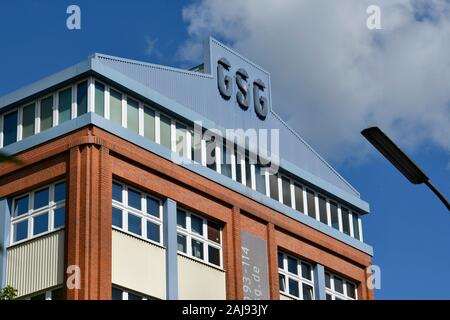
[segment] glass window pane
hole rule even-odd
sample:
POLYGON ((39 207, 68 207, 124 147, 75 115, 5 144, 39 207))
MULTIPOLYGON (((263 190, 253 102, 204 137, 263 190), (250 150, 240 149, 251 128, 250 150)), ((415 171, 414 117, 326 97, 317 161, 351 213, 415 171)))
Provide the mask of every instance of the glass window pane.
POLYGON ((142 300, 142 297, 141 296, 130 293, 128 293, 128 300, 142 300))
POLYGON ((252 188, 252 184, 251 173, 252 175, 251 168, 250 159, 248 150, 246 150, 245 167, 246 173, 245 171, 246 177, 246 186, 250 188, 252 188))
POLYGON ((296 209, 296 210, 301 212, 304 213, 303 193, 303 189, 300 185, 296 184, 294 184, 295 201, 296 209))
POLYGON ((278 175, 274 174, 270 174, 269 176, 270 192, 270 197, 273 199, 278 201, 279 200, 278 183, 278 175))
POLYGON ((265 171, 265 170, 262 169, 261 165, 257 164, 256 166, 255 164, 255 171, 256 189, 257 191, 265 195, 266 193, 265 171))
POLYGON ((117 183, 113 183, 112 192, 112 196, 114 201, 115 200, 119 202, 122 202, 122 185, 121 185, 117 183))
POLYGON ((343 231, 345 234, 350 235, 350 228, 349 217, 350 219, 349 211, 345 208, 341 208, 342 217, 342 221, 343 231))
POLYGON ((46 300, 46 296, 45 292, 37 295, 35 295, 30 297, 30 300, 35 300, 37 301, 42 300, 46 300))
POLYGON ((34 134, 35 126, 35 104, 33 103, 29 105, 24 107, 23 110, 22 131, 22 138, 25 138, 30 136, 34 134))
POLYGON ((121 289, 115 288, 113 286, 112 291, 112 300, 122 300, 123 298, 123 291, 121 289))
POLYGON ((353 228, 354 236, 356 239, 360 239, 359 223, 358 219, 358 215, 355 213, 352 214, 353 224, 353 228))
POLYGON ((65 225, 65 207, 60 207, 62 208, 59 208, 54 211, 54 229, 62 227, 65 225))
POLYGON ((160 202, 157 200, 150 197, 147 197, 147 213, 155 217, 159 218, 160 216, 160 202))
POLYGON ((309 216, 313 218, 316 218, 315 205, 315 199, 314 192, 310 190, 307 189, 307 198, 308 216, 309 216))
POLYGON ((321 222, 326 224, 328 223, 327 212, 326 204, 326 200, 324 197, 320 196, 318 197, 319 203, 319 212, 320 220, 321 222))
POLYGON ((285 292, 286 292, 286 280, 284 275, 280 274, 279 275, 279 283, 280 291, 285 292))
POLYGON ((54 196, 54 201, 57 202, 65 200, 66 196, 66 184, 67 183, 63 182, 55 185, 54 196))
POLYGON ((288 271, 294 274, 298 274, 297 264, 297 260, 293 258, 288 256, 287 258, 288 266, 288 271))
POLYGON ((15 217, 19 216, 28 212, 29 203, 29 199, 28 195, 25 196, 15 200, 14 214, 12 215, 15 217))
POLYGON ((208 239, 215 242, 220 244, 220 231, 221 229, 219 225, 211 221, 209 221, 207 222, 208 226, 208 239))
POLYGON ((207 167, 215 171, 216 171, 216 145, 215 138, 216 137, 212 136, 207 140, 206 141, 206 163, 207 167))
POLYGON ((178 247, 177 245, 177 250, 184 253, 187 253, 187 250, 186 237, 185 235, 177 234, 177 241, 178 247))
POLYGON ((86 81, 79 84, 78 83, 77 90, 77 115, 80 116, 86 113, 87 111, 87 83, 86 81))
POLYGON ((141 202, 141 193, 131 189, 128 189, 128 205, 136 209, 141 210, 142 207, 141 202))
POLYGON ((282 178, 282 185, 283 199, 283 203, 288 206, 292 206, 291 199, 290 180, 286 178, 282 178))
POLYGON ((298 282, 290 278, 289 279, 289 294, 290 294, 296 297, 299 297, 299 286, 298 282))
POLYGON ((313 300, 313 288, 310 286, 306 284, 302 284, 303 296, 303 300, 313 300))
POLYGON ((139 103, 131 98, 127 98, 127 128, 137 133, 139 132, 139 103))
POLYGON ((71 115, 72 95, 72 90, 73 89, 69 88, 60 92, 59 93, 59 104, 58 108, 59 114, 58 119, 59 117, 59 124, 60 124, 71 119, 71 115))
POLYGON ((193 161, 199 163, 203 162, 202 161, 202 157, 201 138, 201 134, 194 134, 194 132, 192 129, 188 129, 191 136, 191 156, 193 161))
POLYGON ((309 280, 313 280, 312 279, 311 273, 312 275, 312 269, 310 265, 302 262, 301 265, 302 273, 302 277, 309 280))
POLYGON ((141 218, 135 215, 128 213, 128 231, 138 235, 142 235, 142 234, 141 218))
POLYGON ((192 256, 203 260, 204 258, 203 243, 197 240, 193 239, 192 240, 191 244, 192 248, 192 256))
POLYGON ((121 210, 117 208, 113 207, 112 210, 112 225, 117 227, 122 228, 123 226, 123 219, 122 210, 121 210))
POLYGON ((338 210, 337 204, 332 202, 330 202, 331 220, 332 227, 338 230, 339 230, 338 210))
POLYGON ((278 266, 280 269, 284 269, 284 258, 283 254, 279 252, 278 255, 278 266))
POLYGON ((242 158, 243 158, 240 152, 238 152, 238 149, 236 144, 234 154, 235 154, 235 158, 236 166, 235 164, 236 172, 236 181, 242 183, 242 177, 241 162, 242 158))
POLYGON ((180 156, 184 157, 188 157, 187 142, 187 129, 185 125, 178 123, 176 123, 176 138, 175 136, 176 142, 176 151, 180 156))
POLYGON ((153 223, 149 221, 147 221, 147 238, 156 242, 160 242, 160 229, 159 225, 153 223))
POLYGON ((331 288, 331 278, 329 273, 325 273, 325 284, 326 288, 332 289, 331 288))
POLYGON ((4 135, 3 140, 3 146, 7 146, 8 145, 16 142, 17 140, 18 115, 17 111, 8 114, 4 116, 3 131, 4 135))
POLYGON ((153 141, 155 141, 155 112, 149 108, 145 107, 144 110, 144 136, 149 139, 153 141))
POLYGON ((226 147, 226 143, 224 142, 223 144, 221 157, 221 173, 226 176, 230 178, 232 177, 232 173, 231 156, 230 150, 226 147))
POLYGON ((38 209, 48 205, 49 203, 49 188, 46 188, 39 191, 35 192, 34 197, 34 204, 33 208, 36 209, 38 209))
POLYGON ((110 119, 120 125, 122 125, 122 94, 112 89, 110 91, 110 119))
POLYGON ((104 85, 98 82, 95 82, 95 112, 99 115, 103 117, 104 117, 104 113, 105 97, 104 95, 105 87, 104 85))
POLYGON ((181 210, 177 210, 177 224, 178 226, 183 228, 186 229, 186 214, 185 212, 181 210))
POLYGON ((326 294, 326 300, 332 300, 332 296, 330 294, 326 294))
POLYGON ((200 218, 194 215, 191 215, 191 228, 192 232, 196 233, 200 235, 203 235, 203 219, 200 218))
POLYGON ((220 266, 220 251, 218 248, 210 246, 208 246, 208 256, 209 262, 218 266, 220 266))
POLYGON ((59 289, 52 290, 51 293, 51 300, 59 301, 64 299, 63 293, 63 289, 61 288, 57 288, 59 289))
POLYGON ((33 235, 35 235, 48 231, 48 211, 47 213, 37 216, 34 217, 33 224, 33 235))
POLYGON ((334 279, 334 290, 340 293, 344 293, 343 288, 343 281, 342 279, 335 276, 334 279))
POLYGON ((22 240, 27 238, 28 234, 28 220, 24 220, 24 221, 17 223, 14 226, 14 236, 13 238, 15 242, 22 240))
POLYGON ((160 144, 164 146, 169 149, 171 149, 171 119, 168 117, 161 114, 160 117, 160 144))
POLYGON ((354 299, 356 298, 356 286, 352 283, 346 282, 347 292, 347 296, 354 299))
POLYGON ((40 107, 40 130, 41 132, 52 127, 53 121, 53 96, 50 96, 46 98, 41 100, 40 107))

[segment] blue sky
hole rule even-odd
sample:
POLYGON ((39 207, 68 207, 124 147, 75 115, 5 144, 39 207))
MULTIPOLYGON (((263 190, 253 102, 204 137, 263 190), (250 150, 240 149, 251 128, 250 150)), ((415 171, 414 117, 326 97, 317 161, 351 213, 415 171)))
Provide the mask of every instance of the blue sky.
MULTIPOLYGON (((199 11, 185 11, 183 20, 182 9, 187 5, 186 1, 26 1, 19 0, 12 2, 1 1, 0 6, 0 39, 2 44, 0 52, 0 96, 82 60, 92 53, 97 52, 173 66, 195 65, 196 51, 195 41, 207 33, 229 42, 251 59, 255 59, 272 73, 275 102, 278 88, 282 85, 283 74, 279 75, 275 69, 277 65, 288 65, 299 63, 294 59, 275 60, 274 56, 253 54, 245 45, 248 39, 239 34, 239 24, 230 17, 227 21, 232 29, 236 29, 237 35, 221 31, 213 21, 199 25, 193 16, 199 11), (82 12, 82 31, 69 31, 66 27, 66 7, 71 4, 79 4, 82 12)), ((374 263, 381 267, 381 290, 376 290, 376 297, 382 299, 450 299, 450 250, 450 215, 439 201, 423 186, 413 186, 365 143, 359 133, 365 124, 360 121, 344 136, 318 138, 314 131, 301 126, 297 130, 333 164, 336 169, 361 192, 363 198, 371 204, 372 213, 363 219, 365 241, 374 246, 375 254, 374 263), (334 158, 334 150, 345 150, 344 154, 334 158), (353 141, 347 144, 349 135, 353 141)), ((427 118, 423 110, 402 109, 402 113, 418 113, 416 118, 400 118, 396 115, 387 113, 367 120, 372 123, 384 118, 390 125, 387 130, 394 135, 399 145, 405 147, 443 193, 450 197, 450 161, 448 145, 450 138, 445 131, 421 134, 428 131, 426 122, 421 122, 408 131, 399 128, 410 128, 408 121, 427 118), (420 140, 419 144, 413 143, 416 138, 420 140)), ((310 89, 308 98, 301 102, 302 109, 287 105, 280 99, 280 112, 292 123, 298 117, 306 118, 317 127, 326 126, 317 121, 325 119, 321 103, 313 98, 333 89, 325 88, 326 84, 314 86, 315 90, 310 89), (317 113, 310 113, 309 105, 317 106, 317 113)), ((426 25, 426 32, 439 32, 430 25, 426 25)), ((435 127, 446 123, 436 119, 431 126, 435 127)), ((306 71, 310 79, 315 77, 314 71, 306 71)), ((441 69, 441 77, 445 79, 447 70, 441 69)), ((375 106, 377 110, 389 107, 381 104, 375 106)), ((336 65, 340 63, 340 57, 336 55, 336 65)), ((392 44, 386 37, 384 45, 392 44)), ((439 109, 450 112, 447 106, 439 109)), ((389 99, 381 99, 382 102, 390 103, 389 99)), ((346 119, 350 125, 354 119, 346 119)), ((208 7, 207 13, 211 14, 212 9, 208 7)), ((427 107, 432 108, 434 100, 427 107)), ((431 85, 426 82, 421 86, 431 85)), ((251 29, 250 23, 246 28, 251 29)))

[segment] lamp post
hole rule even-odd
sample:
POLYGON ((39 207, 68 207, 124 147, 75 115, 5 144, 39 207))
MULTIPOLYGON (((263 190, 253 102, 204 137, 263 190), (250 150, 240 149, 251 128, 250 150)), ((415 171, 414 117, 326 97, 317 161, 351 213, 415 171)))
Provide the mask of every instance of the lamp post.
POLYGON ((426 174, 380 129, 377 127, 370 127, 363 130, 361 134, 388 160, 413 184, 426 184, 444 204, 450 212, 450 205, 448 201, 430 181, 426 174))

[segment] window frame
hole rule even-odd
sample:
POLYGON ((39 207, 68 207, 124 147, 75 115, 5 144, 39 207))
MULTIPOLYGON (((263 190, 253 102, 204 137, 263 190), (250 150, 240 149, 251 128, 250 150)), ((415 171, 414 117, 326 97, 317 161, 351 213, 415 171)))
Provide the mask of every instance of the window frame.
POLYGON ((283 269, 278 264, 278 276, 283 275, 285 279, 285 291, 281 290, 283 289, 279 287, 280 293, 295 300, 303 300, 303 284, 309 285, 312 289, 312 300, 316 300, 316 295, 314 281, 314 268, 313 264, 307 261, 302 259, 286 253, 282 251, 278 251, 278 254, 281 254, 283 257, 283 269), (289 279, 296 281, 299 285, 299 298, 289 293, 289 279), (302 263, 310 266, 311 270, 311 280, 303 278, 302 271, 302 263), (288 258, 296 260, 297 274, 291 273, 288 269, 288 258))
POLYGON ((325 291, 326 295, 331 295, 332 299, 330 300, 336 300, 336 298, 343 300, 358 300, 358 286, 355 282, 348 280, 344 277, 335 274, 326 270, 325 273, 329 275, 330 277, 330 285, 331 289, 325 286, 325 291), (335 290, 335 286, 334 282, 335 278, 340 278, 343 282, 343 293, 341 293, 335 290), (352 284, 355 288, 355 298, 353 298, 348 295, 347 288, 347 284, 352 284))

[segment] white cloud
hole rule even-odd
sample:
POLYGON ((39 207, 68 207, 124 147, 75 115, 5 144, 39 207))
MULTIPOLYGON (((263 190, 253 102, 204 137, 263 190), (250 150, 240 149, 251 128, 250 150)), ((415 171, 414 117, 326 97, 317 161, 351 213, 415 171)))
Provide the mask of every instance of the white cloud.
POLYGON ((359 133, 365 127, 372 124, 378 125, 409 151, 413 151, 425 145, 434 145, 450 152, 450 2, 443 0, 414 1, 398 0, 348 0, 344 1, 328 0, 230 0, 224 1, 202 0, 183 9, 183 16, 188 25, 189 38, 179 50, 179 55, 187 60, 198 60, 201 54, 200 45, 204 38, 211 34, 229 43, 238 51, 271 72, 274 108, 281 115, 316 149, 328 159, 353 161, 362 159, 370 148, 359 133), (381 30, 368 30, 366 26, 366 8, 373 3, 381 7, 381 30))
POLYGON ((146 36, 145 39, 146 46, 145 49, 145 54, 149 56, 154 56, 158 57, 161 55, 159 50, 156 47, 158 40, 157 38, 153 38, 146 36))

